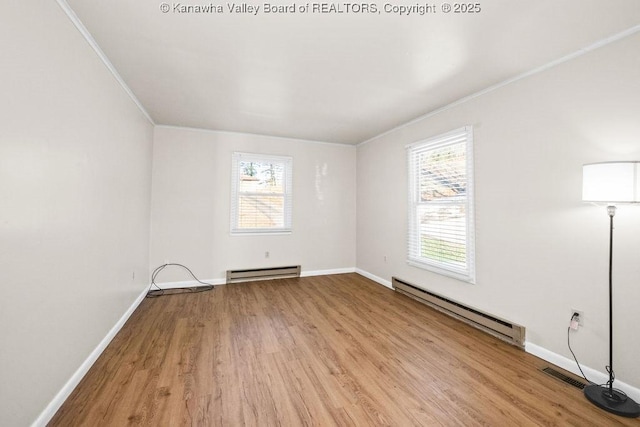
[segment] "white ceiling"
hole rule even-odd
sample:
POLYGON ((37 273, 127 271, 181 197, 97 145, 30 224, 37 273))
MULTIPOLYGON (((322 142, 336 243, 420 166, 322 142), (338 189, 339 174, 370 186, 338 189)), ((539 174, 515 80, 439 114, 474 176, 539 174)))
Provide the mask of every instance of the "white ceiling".
MULTIPOLYGON (((325 14, 313 13, 265 14, 262 1, 246 0, 247 4, 262 6, 258 15, 229 13, 227 0, 213 0, 224 8, 224 13, 178 13, 173 11, 173 5, 209 5, 209 1, 167 2, 172 10, 166 14, 160 11, 161 0, 66 0, 70 6, 152 118, 158 124, 279 136, 319 141, 353 144, 361 142, 464 97, 556 60, 640 24, 640 0, 488 0, 480 1, 481 11, 475 14, 443 14, 440 1, 435 14, 403 16, 383 12, 384 1, 377 2, 379 14, 325 14)), ((293 4, 289 1, 276 0, 270 4, 293 4)), ((389 0, 390 4, 419 4, 389 0)), ((347 3, 333 3, 345 9, 347 3)))

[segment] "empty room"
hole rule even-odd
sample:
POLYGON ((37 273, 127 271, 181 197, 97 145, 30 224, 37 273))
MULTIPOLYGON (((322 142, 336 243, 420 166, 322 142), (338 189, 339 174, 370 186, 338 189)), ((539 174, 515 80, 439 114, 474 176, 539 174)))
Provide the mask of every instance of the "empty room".
POLYGON ((41 0, 5 2, 0 17, 2 119, 0 129, 0 426, 8 426, 493 426, 638 426, 640 413, 640 106, 640 3, 636 0, 421 2, 376 1, 368 3, 290 1, 206 2, 41 0))

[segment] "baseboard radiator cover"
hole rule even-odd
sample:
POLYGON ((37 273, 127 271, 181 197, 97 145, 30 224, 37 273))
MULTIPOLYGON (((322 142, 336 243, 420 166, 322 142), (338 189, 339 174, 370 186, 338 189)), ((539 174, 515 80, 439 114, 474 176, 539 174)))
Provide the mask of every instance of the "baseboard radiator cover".
POLYGON ((479 329, 522 349, 524 349, 525 343, 525 327, 511 322, 462 304, 432 292, 425 290, 403 280, 393 277, 392 280, 392 286, 394 290, 422 303, 479 329))
POLYGON ((295 266, 288 266, 276 267, 227 270, 226 275, 226 284, 248 281, 261 280, 281 278, 300 277, 301 269, 300 264, 295 266))

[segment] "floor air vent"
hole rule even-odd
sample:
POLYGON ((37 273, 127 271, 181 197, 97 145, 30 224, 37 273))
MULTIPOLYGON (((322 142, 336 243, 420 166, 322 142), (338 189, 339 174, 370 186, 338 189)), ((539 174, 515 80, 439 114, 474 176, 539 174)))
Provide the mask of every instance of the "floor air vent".
POLYGON ((480 311, 431 292, 422 289, 403 280, 393 277, 392 280, 392 285, 395 291, 399 292, 442 312, 465 322, 481 330, 497 337, 517 347, 524 348, 525 336, 525 327, 480 311))
POLYGON ((587 384, 581 381, 568 376, 550 367, 546 367, 541 370, 545 373, 570 385, 581 390, 585 388, 587 384))
POLYGON ((245 281, 260 280, 291 277, 300 277, 301 265, 296 266, 288 266, 280 267, 262 268, 231 270, 227 270, 226 275, 226 283, 233 283, 245 281))

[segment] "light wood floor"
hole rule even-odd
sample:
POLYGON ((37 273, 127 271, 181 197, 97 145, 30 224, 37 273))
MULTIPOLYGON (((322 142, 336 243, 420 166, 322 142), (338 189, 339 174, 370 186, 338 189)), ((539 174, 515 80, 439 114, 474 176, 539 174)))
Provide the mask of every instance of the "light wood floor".
POLYGON ((617 417, 595 408, 582 397, 582 392, 539 371, 543 361, 353 273, 340 275, 266 281, 220 286, 207 293, 168 296, 144 301, 49 424, 53 426, 115 426, 138 425, 169 426, 301 426, 305 425, 482 426, 576 425, 589 426, 639 425, 639 421, 617 417))

